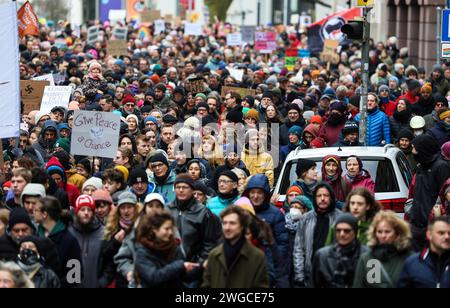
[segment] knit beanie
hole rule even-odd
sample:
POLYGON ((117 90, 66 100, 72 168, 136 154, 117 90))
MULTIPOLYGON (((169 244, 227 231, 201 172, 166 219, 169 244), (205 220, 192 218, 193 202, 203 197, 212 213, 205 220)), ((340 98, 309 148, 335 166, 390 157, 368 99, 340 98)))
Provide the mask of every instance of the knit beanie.
POLYGON ((82 207, 86 206, 92 209, 93 212, 95 212, 95 203, 94 199, 90 196, 86 195, 81 195, 76 199, 74 211, 75 209, 75 214, 77 215, 79 211, 82 207))
POLYGON ((314 161, 307 159, 300 159, 297 161, 296 172, 297 176, 300 177, 311 168, 317 165, 316 164, 314 161))
POLYGON ((179 174, 176 178, 174 184, 174 188, 177 184, 182 183, 189 185, 193 190, 195 189, 195 185, 193 180, 189 174, 185 173, 181 174, 179 174))
POLYGON ((345 223, 351 226, 355 233, 355 236, 358 232, 358 220, 356 217, 349 213, 344 213, 340 215, 339 215, 336 221, 335 226, 336 228, 339 224, 344 223, 345 223))

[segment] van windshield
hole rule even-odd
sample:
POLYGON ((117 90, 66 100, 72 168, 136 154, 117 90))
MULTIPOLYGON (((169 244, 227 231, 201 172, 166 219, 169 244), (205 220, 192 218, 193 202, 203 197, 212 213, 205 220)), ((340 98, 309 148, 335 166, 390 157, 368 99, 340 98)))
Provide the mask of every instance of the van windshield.
MULTIPOLYGON (((400 190, 392 163, 389 159, 385 158, 374 159, 369 158, 365 159, 362 159, 364 169, 368 171, 372 179, 375 183, 375 192, 378 193, 399 192, 400 190)), ((297 161, 292 161, 286 165, 286 169, 281 182, 279 194, 284 195, 287 190, 297 179, 296 169, 297 161)), ((322 158, 307 158, 316 162, 317 166, 318 176, 321 177, 322 158)), ((342 157, 342 161, 341 164, 345 174, 346 169, 345 164, 347 157, 342 157)))

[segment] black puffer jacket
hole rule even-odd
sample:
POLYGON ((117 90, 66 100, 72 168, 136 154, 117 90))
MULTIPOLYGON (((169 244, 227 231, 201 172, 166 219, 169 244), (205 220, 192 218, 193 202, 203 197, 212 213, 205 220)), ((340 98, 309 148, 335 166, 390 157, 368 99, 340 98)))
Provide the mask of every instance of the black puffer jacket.
POLYGON ((141 244, 136 244, 136 252, 135 271, 143 288, 183 288, 182 278, 185 272, 183 255, 180 249, 178 248, 176 253, 172 260, 168 262, 162 256, 151 250, 141 244))

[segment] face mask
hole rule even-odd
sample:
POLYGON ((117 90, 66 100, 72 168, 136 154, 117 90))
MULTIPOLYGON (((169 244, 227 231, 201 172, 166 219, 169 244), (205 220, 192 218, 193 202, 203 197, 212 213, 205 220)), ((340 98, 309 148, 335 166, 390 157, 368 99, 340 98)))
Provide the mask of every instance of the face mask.
POLYGON ((30 249, 23 249, 25 250, 21 250, 18 256, 19 259, 23 264, 28 265, 33 265, 37 263, 38 263, 40 258, 36 252, 30 249))
POLYGON ((414 130, 414 135, 415 137, 419 136, 423 134, 423 130, 414 130))
POLYGON ((292 219, 295 221, 299 220, 302 215, 302 213, 300 209, 295 208, 291 208, 289 212, 292 219))

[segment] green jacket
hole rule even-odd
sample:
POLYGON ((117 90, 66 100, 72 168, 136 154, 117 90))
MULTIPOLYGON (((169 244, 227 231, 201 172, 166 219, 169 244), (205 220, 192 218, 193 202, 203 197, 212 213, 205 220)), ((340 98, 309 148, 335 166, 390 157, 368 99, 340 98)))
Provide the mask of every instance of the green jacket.
POLYGON ((207 267, 204 273, 202 288, 269 288, 269 281, 265 255, 263 251, 253 246, 246 240, 240 252, 240 253, 230 270, 228 270, 224 253, 223 243, 211 251, 209 255, 207 267))
POLYGON ((410 250, 405 250, 399 251, 394 245, 381 245, 373 247, 369 252, 362 255, 359 259, 355 273, 353 288, 396 288, 406 259, 412 254, 410 250), (383 269, 377 270, 376 263, 374 266, 374 262, 379 261, 383 269), (372 282, 368 281, 368 279, 376 279, 372 282), (376 278, 380 278, 377 282, 376 278))
MULTIPOLYGON (((365 221, 367 222, 359 221, 358 222, 358 233, 357 237, 359 241, 362 245, 366 245, 367 243, 367 232, 369 227, 371 223, 371 221, 365 221)), ((334 226, 329 229, 329 230, 326 241, 324 246, 332 245, 335 241, 335 226, 334 226)))

